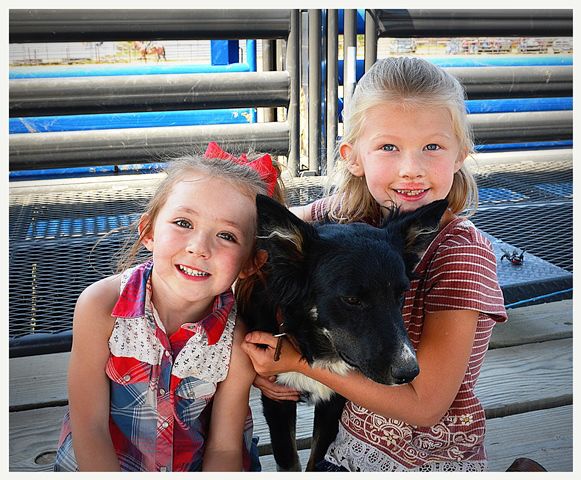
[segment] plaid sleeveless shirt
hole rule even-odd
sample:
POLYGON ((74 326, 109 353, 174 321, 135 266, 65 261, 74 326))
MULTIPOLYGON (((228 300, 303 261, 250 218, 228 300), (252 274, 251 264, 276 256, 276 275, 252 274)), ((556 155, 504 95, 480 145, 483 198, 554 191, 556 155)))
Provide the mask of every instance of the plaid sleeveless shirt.
MULTIPOLYGON (((228 291, 216 297, 211 314, 199 322, 185 324, 168 338, 151 300, 151 287, 150 276, 153 265, 151 261, 128 270, 122 274, 121 293, 112 313, 116 320, 109 341, 110 356, 106 366, 106 373, 110 380, 110 432, 122 471, 199 471, 202 467, 205 441, 208 431, 213 397, 218 383, 226 378, 230 359, 236 315, 235 303, 232 292, 228 291)), ((63 421, 55 465, 55 471, 78 471, 73 449, 69 413, 63 421)), ((243 438, 243 468, 248 471, 260 471, 257 449, 252 439, 252 416, 249 408, 243 438)))

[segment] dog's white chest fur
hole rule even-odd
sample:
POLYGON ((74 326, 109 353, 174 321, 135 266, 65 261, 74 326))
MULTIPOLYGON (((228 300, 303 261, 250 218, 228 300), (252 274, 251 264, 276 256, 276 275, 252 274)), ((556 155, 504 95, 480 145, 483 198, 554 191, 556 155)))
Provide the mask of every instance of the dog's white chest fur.
MULTIPOLYGON (((317 403, 321 401, 326 401, 330 399, 334 392, 333 390, 317 381, 297 372, 278 373, 277 379, 277 383, 285 385, 300 391, 307 392, 310 394, 310 399, 313 403, 317 403)), ((346 363, 340 360, 334 361, 315 361, 312 366, 315 367, 325 368, 338 374, 345 375, 352 368, 346 363)))

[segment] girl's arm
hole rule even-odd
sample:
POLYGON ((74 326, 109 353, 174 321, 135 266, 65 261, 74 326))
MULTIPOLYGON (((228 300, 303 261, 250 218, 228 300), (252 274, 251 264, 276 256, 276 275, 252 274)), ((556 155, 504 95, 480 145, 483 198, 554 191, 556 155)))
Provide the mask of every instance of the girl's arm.
POLYGON ((80 471, 120 471, 120 465, 114 449, 109 431, 109 413, 110 409, 109 382, 105 369, 109 355, 108 340, 115 322, 110 314, 118 297, 119 287, 119 277, 109 277, 93 284, 81 294, 76 304, 73 323, 73 340, 68 377, 69 403, 73 445, 80 471))
POLYGON ((398 386, 387 386, 374 382, 354 370, 344 377, 324 369, 310 367, 288 341, 284 342, 281 357, 278 362, 272 361, 276 340, 272 335, 264 332, 252 332, 247 335, 243 347, 251 359, 258 374, 265 376, 274 375, 288 371, 298 371, 326 385, 356 404, 385 417, 397 419, 413 425, 422 426, 431 426, 438 422, 449 408, 458 392, 466 371, 473 344, 478 318, 478 312, 469 310, 455 310, 427 313, 417 355, 420 371, 419 375, 409 384, 398 386), (265 350, 256 344, 265 344, 269 347, 265 350))
POLYGON ((282 400, 297 401, 300 399, 300 392, 295 389, 287 387, 283 385, 275 383, 276 381, 276 376, 272 375, 273 376, 265 377, 260 375, 256 375, 253 385, 260 390, 267 397, 273 400, 282 401, 282 400))
POLYGON ((244 352, 241 347, 245 332, 242 322, 237 321, 235 329, 229 371, 225 380, 219 384, 213 400, 212 413, 208 439, 203 460, 203 471, 242 471, 242 455, 244 427, 249 408, 249 393, 256 374, 248 357, 244 352))
POLYGON ((322 198, 311 203, 307 205, 291 207, 289 209, 290 211, 302 220, 306 222, 312 222, 316 220, 322 220, 334 197, 334 195, 330 195, 332 196, 322 198), (314 208, 315 212, 313 212, 313 204, 317 204, 314 208))
POLYGON ((312 203, 307 205, 301 206, 290 207, 289 210, 295 215, 302 220, 306 222, 312 222, 313 220, 311 210, 312 203))

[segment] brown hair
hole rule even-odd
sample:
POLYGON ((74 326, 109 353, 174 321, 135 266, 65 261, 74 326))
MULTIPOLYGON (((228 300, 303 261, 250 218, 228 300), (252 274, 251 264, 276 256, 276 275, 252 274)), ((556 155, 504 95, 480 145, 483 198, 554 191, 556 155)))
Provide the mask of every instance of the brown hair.
MULTIPOLYGON (((129 238, 117 264, 117 271, 121 272, 135 264, 142 247, 142 240, 151 230, 174 185, 183 179, 188 173, 195 172, 209 177, 222 179, 231 183, 234 188, 238 188, 242 193, 253 198, 258 194, 267 194, 267 188, 257 171, 246 165, 242 165, 228 160, 206 158, 201 155, 189 155, 170 160, 164 170, 165 176, 158 186, 155 192, 145 208, 146 217, 139 232, 140 219, 128 227, 137 234, 129 238)), ((280 166, 273 160, 273 164, 279 173, 279 178, 274 189, 273 198, 284 204, 284 187, 280 178, 280 166)), ((248 157, 254 159, 254 155, 248 157)))
MULTIPOLYGON (((371 108, 389 102, 399 102, 404 105, 448 108, 451 116, 453 129, 460 143, 461 150, 468 156, 474 153, 473 138, 465 107, 465 92, 459 81, 441 68, 423 59, 411 57, 380 58, 359 81, 345 115, 345 131, 342 142, 355 146, 364 126, 367 111, 371 108)), ((353 158, 341 159, 338 146, 336 150, 337 166, 334 179, 335 193, 332 197, 330 207, 330 218, 342 223, 366 219, 379 221, 382 215, 380 207, 370 193, 364 178, 352 175, 346 167, 353 158)), ((462 165, 459 171, 455 173, 452 186, 447 198, 451 210, 455 213, 466 211, 469 215, 476 209, 478 201, 478 193, 475 180, 466 166, 462 165)), ((353 147, 351 155, 357 155, 357 148, 353 147)))

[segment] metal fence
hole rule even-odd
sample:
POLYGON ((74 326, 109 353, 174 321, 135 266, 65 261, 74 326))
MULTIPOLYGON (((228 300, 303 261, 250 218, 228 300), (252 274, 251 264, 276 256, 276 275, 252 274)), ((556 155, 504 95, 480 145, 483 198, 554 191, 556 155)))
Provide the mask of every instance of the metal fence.
MULTIPOLYGON (((232 84, 226 75, 212 82, 212 94, 220 99, 219 105, 213 104, 208 108, 239 106, 261 107, 274 105, 288 107, 288 121, 228 127, 216 126, 212 128, 178 127, 135 129, 123 131, 109 130, 98 135, 91 132, 65 132, 12 135, 10 141, 10 169, 16 170, 54 166, 55 160, 66 166, 100 165, 104 162, 120 164, 159 161, 161 152, 169 156, 182 152, 184 148, 204 145, 213 139, 219 139, 226 147, 247 148, 251 147, 287 156, 292 171, 298 164, 298 81, 298 45, 292 33, 298 12, 286 10, 156 10, 154 15, 147 10, 10 10, 10 43, 140 41, 146 38, 153 41, 192 40, 211 38, 254 38, 286 40, 286 78, 280 78, 285 72, 265 72, 261 74, 243 74, 232 84), (244 88, 249 84, 257 85, 261 95, 247 98, 244 88), (286 94, 281 98, 281 83, 286 83, 286 94)), ((104 86, 104 77, 89 79, 62 79, 56 84, 50 84, 50 80, 15 79, 10 81, 10 115, 15 116, 32 113, 21 108, 29 94, 45 92, 45 98, 59 98, 69 104, 66 113, 98 113, 120 110, 111 104, 128 94, 119 86, 127 84, 139 98, 144 109, 170 110, 179 105, 193 109, 206 108, 207 95, 190 87, 197 81, 200 89, 208 91, 208 79, 198 79, 195 75, 179 74, 178 78, 168 75, 153 76, 149 79, 119 78, 117 85, 104 86), (150 104, 160 93, 165 100, 154 106, 150 104), (173 88, 176 81, 191 88, 173 88)), ((51 115, 59 101, 43 101, 37 97, 29 102, 37 107, 31 112, 36 115, 51 115)))
MULTIPOLYGON (((136 128, 36 133, 10 135, 10 170, 45 168, 157 162, 193 146, 204 147, 210 139, 237 148, 253 148, 287 156, 290 175, 289 204, 305 204, 323 195, 324 174, 333 168, 333 149, 340 135, 339 106, 348 102, 358 77, 380 56, 416 53, 430 45, 452 57, 465 48, 478 58, 493 48, 516 49, 537 47, 526 39, 548 39, 543 48, 566 52, 572 31, 572 10, 458 10, 452 15, 446 10, 366 10, 364 56, 357 38, 356 11, 347 9, 341 38, 338 10, 227 10, 134 10, 10 10, 10 42, 36 63, 55 60, 39 51, 33 54, 35 45, 63 45, 73 43, 79 48, 59 52, 71 61, 90 53, 106 60, 107 44, 116 45, 113 57, 120 55, 118 47, 146 38, 165 45, 168 64, 184 52, 178 46, 204 45, 207 38, 257 38, 261 43, 263 71, 220 74, 172 74, 141 76, 10 80, 10 116, 125 112, 146 110, 214 109, 244 106, 265 108, 264 122, 255 124, 136 128), (308 139, 305 169, 316 176, 298 177, 300 134, 300 71, 308 71, 304 108, 308 139), (301 34, 304 30, 307 56, 301 62, 301 34), (498 39, 485 44, 480 38, 498 39)), ((122 176, 112 179, 73 179, 55 183, 10 185, 10 352, 12 356, 70 349, 70 325, 75 299, 86 285, 111 272, 113 256, 124 240, 123 234, 105 234, 134 220, 154 188, 155 175, 122 176)), ((491 146, 528 141, 535 149, 502 153, 499 160, 475 164, 482 205, 473 222, 487 233, 512 247, 526 250, 534 258, 529 264, 549 272, 544 280, 528 281, 531 295, 572 290, 572 150, 562 145, 572 140, 572 102, 562 101, 559 108, 545 107, 537 111, 485 111, 469 115, 478 140, 491 146)), ((572 64, 443 66, 464 83, 470 101, 493 102, 516 99, 525 103, 542 97, 565 100, 572 96, 572 64)), ((499 263, 502 275, 513 275, 508 266, 499 263)), ((509 287, 507 298, 519 298, 509 287)), ((18 63, 15 48, 11 62, 18 63)))

